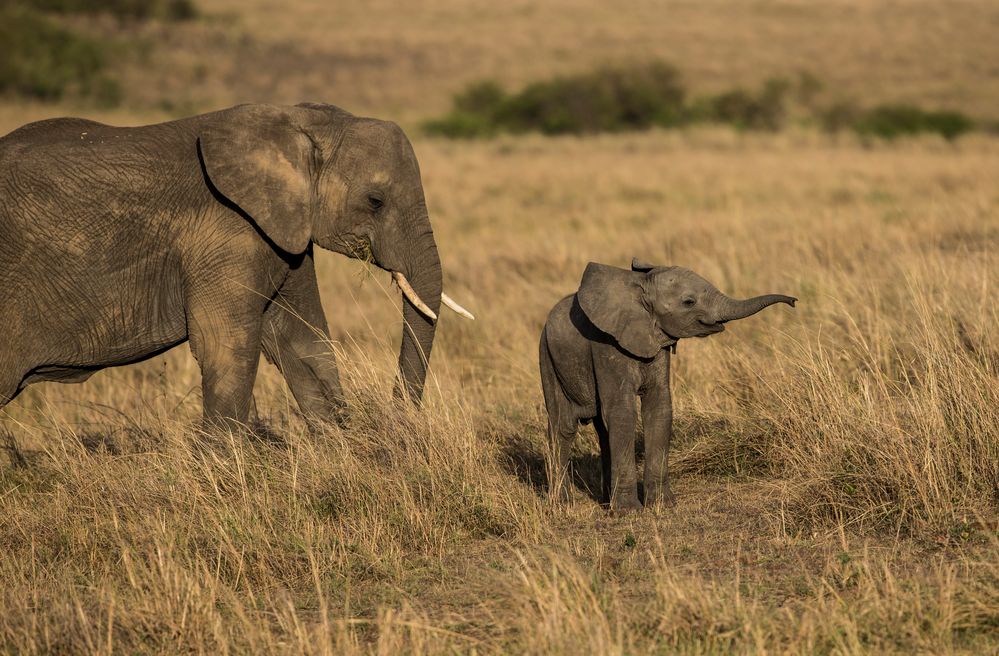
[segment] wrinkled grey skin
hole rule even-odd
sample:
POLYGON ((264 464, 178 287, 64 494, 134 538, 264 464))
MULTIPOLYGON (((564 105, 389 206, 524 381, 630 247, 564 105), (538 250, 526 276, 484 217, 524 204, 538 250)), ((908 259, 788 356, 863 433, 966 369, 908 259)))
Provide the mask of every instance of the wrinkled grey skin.
POLYGON ((549 314, 540 341, 540 369, 551 439, 550 485, 553 492, 564 499, 569 495, 567 466, 570 448, 580 423, 593 422, 599 439, 603 468, 604 494, 614 511, 640 510, 635 467, 635 434, 637 419, 637 401, 640 397, 645 440, 644 505, 675 503, 668 481, 667 461, 672 432, 672 408, 670 392, 670 350, 680 338, 709 336, 723 331, 726 322, 747 317, 778 301, 793 306, 797 299, 776 294, 741 300, 730 299, 697 274, 683 267, 658 267, 634 261, 630 270, 596 263, 588 264, 577 293, 562 299, 549 314))
MULTIPOLYGON (((122 129, 71 117, 28 124, 0 140, 0 409, 27 385, 39 381, 79 382, 105 367, 135 363, 187 341, 202 370, 205 420, 234 426, 254 418, 252 392, 260 351, 281 370, 308 420, 340 420, 344 399, 316 281, 313 244, 352 257, 369 259, 385 270, 402 272, 423 301, 437 313, 441 294, 441 266, 428 215, 417 161, 408 139, 396 124, 357 117, 331 105, 306 104, 293 107, 246 105, 157 125, 122 129)), ((416 402, 421 398, 436 325, 404 299, 404 326, 399 362, 404 391, 416 402)))

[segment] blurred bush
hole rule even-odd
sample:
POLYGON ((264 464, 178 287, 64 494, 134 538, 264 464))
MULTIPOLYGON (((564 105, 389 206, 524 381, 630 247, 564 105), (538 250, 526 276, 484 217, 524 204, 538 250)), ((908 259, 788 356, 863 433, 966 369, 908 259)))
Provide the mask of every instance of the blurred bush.
POLYGON ((197 13, 193 0, 33 0, 31 5, 38 10, 62 13, 96 14, 106 14, 122 19, 138 19, 187 20, 196 17, 197 13))
POLYGON ((425 127, 430 133, 453 137, 483 136, 499 132, 514 132, 539 131, 545 134, 578 134, 642 129, 657 125, 670 127, 685 120, 685 91, 678 73, 673 67, 659 62, 644 66, 625 68, 604 68, 591 73, 561 77, 531 84, 518 93, 509 95, 494 81, 473 84, 455 97, 452 112, 441 119, 428 122, 425 127))
POLYGON ((892 139, 902 136, 923 133, 936 133, 947 139, 952 140, 979 127, 987 130, 987 125, 978 126, 970 117, 955 111, 929 111, 910 105, 901 104, 891 105, 883 105, 864 110, 849 102, 839 101, 828 106, 818 112, 818 123, 826 131, 834 133, 849 129, 862 136, 892 139))
POLYGON ((862 113, 860 109, 854 104, 846 101, 837 101, 819 110, 816 117, 819 125, 827 132, 834 133, 853 128, 859 120, 862 113))
POLYGON ((871 135, 887 139, 892 139, 900 136, 921 133, 936 133, 951 140, 973 129, 975 123, 964 114, 952 111, 928 111, 909 105, 886 105, 876 107, 859 115, 853 126, 854 130, 863 135, 871 135))
POLYGON ((501 107, 507 99, 506 93, 499 84, 492 80, 472 84, 453 98, 453 110, 443 118, 427 121, 424 126, 428 133, 454 138, 464 138, 488 136, 498 131, 497 122, 501 107))
POLYGON ((695 114, 706 120, 729 124, 739 129, 764 130, 775 131, 783 127, 787 112, 787 99, 792 87, 790 82, 782 78, 768 79, 759 92, 755 93, 741 89, 732 90, 710 98, 700 103, 701 111, 695 114))
POLYGON ((0 91, 45 100, 57 100, 69 93, 92 97, 102 104, 116 104, 120 97, 120 91, 116 82, 107 75, 108 47, 100 42, 78 34, 58 24, 43 14, 19 5, 7 4, 0 7, 0 91))
POLYGON ((977 127, 969 117, 954 111, 927 111, 908 105, 881 106, 866 110, 844 101, 823 104, 821 96, 825 86, 813 75, 803 71, 793 80, 771 77, 756 91, 739 88, 689 101, 678 70, 662 62, 642 66, 603 68, 594 72, 533 83, 517 93, 508 94, 496 81, 475 82, 454 97, 451 113, 423 124, 429 134, 458 138, 484 137, 502 133, 540 132, 544 134, 579 134, 647 129, 655 126, 668 128, 702 122, 721 123, 743 130, 779 131, 792 121, 818 125, 831 133, 849 129, 863 136, 889 138, 927 132, 953 139, 977 127))
POLYGON ((192 19, 197 13, 193 0, 31 0, 0 0, 0 93, 51 101, 69 96, 90 98, 102 105, 114 105, 121 101, 121 88, 108 70, 114 51, 119 45, 87 36, 76 24, 68 25, 60 16, 67 14, 108 15, 123 21, 134 21, 151 19, 170 20, 192 19))
POLYGON ((497 117, 498 122, 512 131, 519 132, 537 129, 546 134, 609 132, 649 128, 654 125, 672 125, 682 120, 685 92, 676 69, 663 64, 653 64, 645 67, 603 69, 592 73, 531 84, 499 105, 497 117))

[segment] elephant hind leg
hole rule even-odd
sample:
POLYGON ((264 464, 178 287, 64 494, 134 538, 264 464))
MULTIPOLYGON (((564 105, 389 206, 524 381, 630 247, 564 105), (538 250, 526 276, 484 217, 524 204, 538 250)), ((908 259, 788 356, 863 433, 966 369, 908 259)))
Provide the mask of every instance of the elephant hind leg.
POLYGON ((549 415, 548 430, 548 438, 549 452, 546 459, 550 492, 555 499, 566 501, 571 498, 570 485, 571 473, 569 459, 571 448, 577 432, 575 424, 571 427, 552 420, 549 415))
POLYGON ((550 495, 557 500, 568 500, 570 496, 570 485, 569 454, 576 435, 581 417, 576 406, 567 397, 558 380, 548 347, 546 337, 543 332, 540 345, 540 364, 542 384, 548 420, 547 424, 548 450, 546 461, 550 495))

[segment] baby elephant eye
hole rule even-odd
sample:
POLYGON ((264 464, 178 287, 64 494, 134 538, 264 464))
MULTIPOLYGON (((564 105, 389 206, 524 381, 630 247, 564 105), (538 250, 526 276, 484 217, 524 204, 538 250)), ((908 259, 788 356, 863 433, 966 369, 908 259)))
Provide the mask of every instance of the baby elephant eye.
POLYGON ((696 300, 692 298, 688 298, 683 300, 682 304, 687 307, 691 307, 695 305, 696 301, 696 300))
POLYGON ((377 211, 383 207, 383 201, 380 197, 373 195, 369 195, 367 200, 370 208, 373 211, 377 211))

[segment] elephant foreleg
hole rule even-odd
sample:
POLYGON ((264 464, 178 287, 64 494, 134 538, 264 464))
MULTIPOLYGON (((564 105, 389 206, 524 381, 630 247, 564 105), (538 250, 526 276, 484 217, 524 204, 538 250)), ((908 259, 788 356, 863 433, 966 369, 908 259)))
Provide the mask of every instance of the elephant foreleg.
POLYGON ((635 435, 637 419, 637 397, 628 390, 619 388, 613 398, 605 400, 601 394, 601 419, 607 430, 607 442, 610 452, 610 505, 613 510, 623 511, 638 510, 642 507, 637 494, 637 473, 635 461, 635 435))
POLYGON ((259 357, 259 321, 254 325, 221 326, 211 320, 194 320, 189 328, 191 349, 201 368, 205 424, 234 428, 240 428, 247 425, 253 402, 252 393, 259 357))
POLYGON ((602 498, 608 505, 611 501, 611 494, 612 466, 609 432, 601 416, 598 414, 593 421, 594 429, 597 434, 600 453, 601 467, 601 490, 602 498))
POLYGON ((280 292, 265 312, 262 344, 265 357, 282 372, 300 409, 311 427, 322 420, 342 425, 345 419, 345 403, 337 366, 322 305, 320 299, 311 255, 306 257, 301 266, 291 272, 280 292))
POLYGON ((245 427, 253 410, 252 394, 260 352, 261 316, 266 299, 244 287, 224 293, 193 292, 188 307, 188 333, 191 350, 201 369, 205 424, 235 429, 245 427))
POLYGON ((665 365, 655 364, 654 376, 656 383, 642 395, 641 407, 645 439, 645 459, 644 478, 645 506, 651 506, 656 504, 675 505, 675 499, 670 488, 668 476, 668 456, 672 434, 672 407, 669 383, 669 369, 668 356, 664 356, 665 365))

